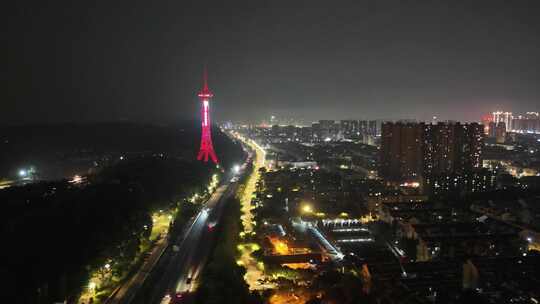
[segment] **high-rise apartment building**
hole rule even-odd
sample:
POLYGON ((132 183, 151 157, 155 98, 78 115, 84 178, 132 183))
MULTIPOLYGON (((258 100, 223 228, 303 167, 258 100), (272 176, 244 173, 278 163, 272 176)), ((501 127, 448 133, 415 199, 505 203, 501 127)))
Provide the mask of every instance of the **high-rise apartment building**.
POLYGON ((359 132, 359 121, 357 120, 341 120, 340 123, 340 131, 343 137, 346 138, 356 138, 360 135, 359 132))
POLYGON ((488 129, 487 136, 491 138, 495 138, 497 133, 497 123, 496 123, 492 121, 488 123, 488 129))
POLYGON ((499 122, 496 127, 495 130, 495 134, 496 142, 499 143, 504 143, 506 140, 507 127, 505 123, 503 122, 499 122))
POLYGON ((506 130, 504 131, 508 131, 512 129, 512 119, 513 117, 511 112, 506 112, 498 111, 492 113, 493 117, 493 121, 496 123, 503 122, 505 123, 506 130))
POLYGON ((468 124, 454 123, 439 123, 435 124, 415 123, 388 122, 382 124, 379 176, 390 182, 418 182, 429 187, 443 176, 464 176, 480 168, 482 164, 482 152, 484 131, 482 125, 475 123, 468 124))
POLYGON ((334 120, 319 120, 319 122, 312 124, 313 133, 314 141, 330 141, 337 140, 339 136, 340 130, 340 124, 335 122, 334 120))
POLYGON ((454 123, 439 123, 434 125, 432 124, 424 125, 424 141, 422 146, 424 158, 424 175, 428 177, 441 175, 452 174, 460 175, 481 168, 482 164, 483 132, 482 125, 475 123, 468 124, 454 123))
POLYGON ((498 137, 500 140, 501 130, 498 129, 499 123, 503 123, 505 127, 504 133, 512 132, 526 134, 540 134, 540 116, 539 112, 527 112, 524 114, 515 115, 511 112, 496 111, 489 115, 482 117, 482 122, 485 126, 486 134, 493 138, 498 137), (499 136, 495 135, 499 131, 499 136))
POLYGON ((505 123, 501 121, 502 122, 496 122, 498 123, 491 121, 493 122, 489 122, 487 136, 489 138, 493 138, 498 143, 504 143, 506 140, 507 128, 505 123))
POLYGON ((519 133, 540 134, 540 114, 537 112, 528 112, 523 115, 514 116, 512 122, 512 126, 511 131, 519 133))
POLYGON ((360 135, 376 136, 380 134, 378 126, 378 121, 374 120, 360 120, 359 123, 359 129, 360 135))
POLYGON ((493 115, 489 114, 487 114, 483 116, 482 115, 481 122, 484 127, 484 133, 488 136, 491 129, 490 125, 495 122, 493 120, 493 115))
POLYGON ((375 136, 379 134, 377 125, 378 125, 376 120, 369 120, 367 124, 367 135, 375 136))
POLYGON ((391 181, 416 181, 420 180, 423 172, 423 149, 422 149, 424 126, 423 124, 405 123, 393 123, 390 122, 382 124, 381 146, 380 153, 380 162, 379 175, 385 179, 391 181))

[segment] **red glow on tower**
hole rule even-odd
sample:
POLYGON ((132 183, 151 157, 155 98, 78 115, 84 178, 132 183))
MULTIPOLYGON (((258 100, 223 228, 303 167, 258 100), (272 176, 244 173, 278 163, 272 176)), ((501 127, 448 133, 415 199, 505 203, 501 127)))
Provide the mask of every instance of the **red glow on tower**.
POLYGON ((200 100, 202 105, 201 111, 202 119, 202 129, 200 149, 196 160, 203 160, 207 163, 209 156, 213 162, 217 164, 218 160, 213 147, 211 136, 211 123, 209 110, 210 108, 210 100, 213 96, 212 92, 209 90, 207 80, 207 73, 205 68, 204 73, 204 82, 202 90, 197 94, 200 100))

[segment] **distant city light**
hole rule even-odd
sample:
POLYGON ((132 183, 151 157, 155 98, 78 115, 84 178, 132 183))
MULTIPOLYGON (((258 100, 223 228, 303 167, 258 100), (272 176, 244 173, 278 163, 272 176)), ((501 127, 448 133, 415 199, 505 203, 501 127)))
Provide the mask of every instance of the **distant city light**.
POLYGON ((348 243, 365 242, 370 242, 375 241, 371 238, 352 238, 350 239, 341 239, 336 241, 339 243, 348 243))
POLYGON ((417 188, 421 185, 420 184, 419 182, 406 182, 399 185, 403 187, 408 187, 417 188))
POLYGON ((78 184, 82 183, 82 179, 83 180, 81 176, 79 175, 74 175, 72 179, 70 181, 71 183, 78 184))

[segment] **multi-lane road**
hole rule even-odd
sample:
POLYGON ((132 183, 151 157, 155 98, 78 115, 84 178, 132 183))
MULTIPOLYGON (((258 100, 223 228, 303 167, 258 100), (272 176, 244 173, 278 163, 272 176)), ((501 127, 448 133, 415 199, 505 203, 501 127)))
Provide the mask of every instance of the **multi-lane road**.
POLYGON ((131 303, 175 303, 182 297, 181 303, 190 303, 189 295, 199 283, 200 275, 215 244, 216 238, 215 228, 220 222, 224 204, 236 191, 238 182, 227 182, 218 187, 196 216, 192 219, 184 231, 176 235, 171 235, 166 248, 157 258, 158 260, 145 269, 141 268, 134 278, 135 282, 124 288, 110 303, 126 304, 131 303))
MULTIPOLYGON (((215 245, 217 238, 216 226, 220 223, 225 202, 237 192, 239 175, 243 174, 243 165, 241 170, 225 175, 227 181, 220 185, 202 207, 198 214, 193 217, 181 233, 171 233, 168 240, 162 240, 149 256, 147 260, 137 272, 124 285, 120 287, 106 303, 111 304, 143 304, 188 303, 193 303, 192 294, 199 284, 200 276, 215 245), (237 175, 229 181, 232 176, 237 175)), ((249 157, 247 162, 252 161, 249 157)))

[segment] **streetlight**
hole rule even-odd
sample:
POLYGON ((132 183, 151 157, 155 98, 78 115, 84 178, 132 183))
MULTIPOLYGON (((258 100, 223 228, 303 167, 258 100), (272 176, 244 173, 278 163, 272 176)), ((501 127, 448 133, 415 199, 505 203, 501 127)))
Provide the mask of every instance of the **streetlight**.
POLYGON ((232 169, 234 174, 238 174, 240 171, 240 167, 237 163, 236 165, 234 165, 232 169))

